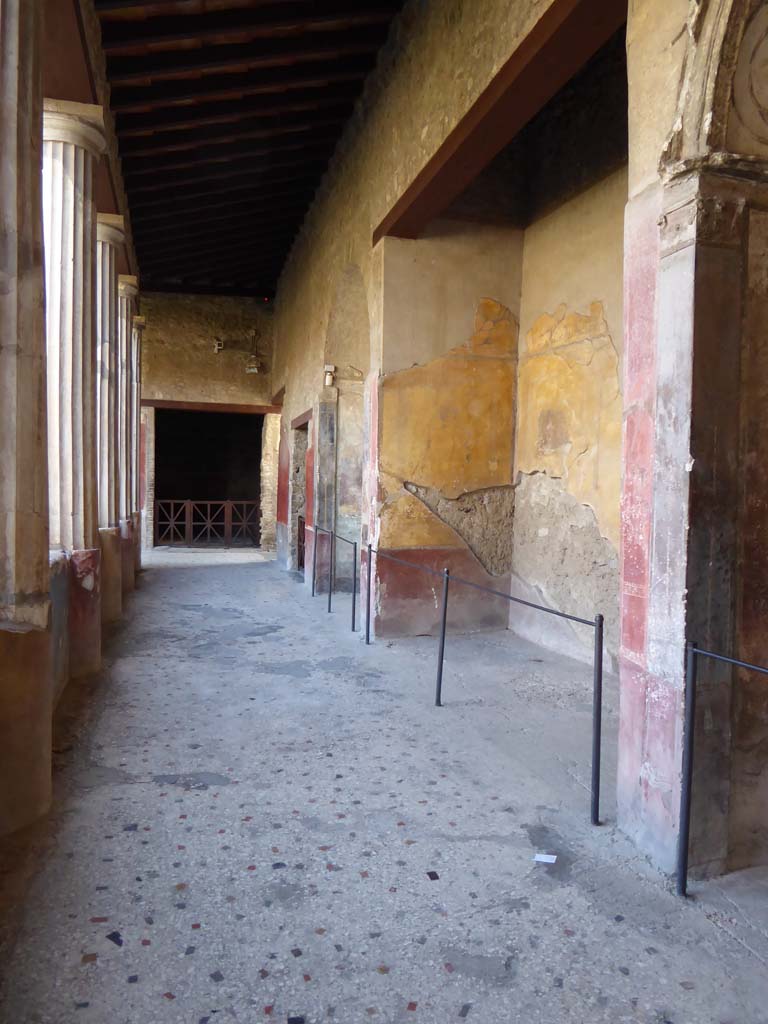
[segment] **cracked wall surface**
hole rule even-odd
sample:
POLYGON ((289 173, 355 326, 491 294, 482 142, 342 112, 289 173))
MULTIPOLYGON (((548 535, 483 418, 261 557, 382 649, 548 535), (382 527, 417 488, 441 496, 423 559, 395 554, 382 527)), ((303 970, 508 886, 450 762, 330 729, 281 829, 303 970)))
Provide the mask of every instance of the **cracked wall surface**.
POLYGON ((506 575, 512 569, 513 527, 515 492, 512 486, 493 487, 462 494, 457 498, 446 498, 434 487, 423 487, 405 480, 405 489, 416 497, 436 516, 454 530, 477 558, 488 573, 493 576, 506 575))
MULTIPOLYGON (((383 377, 381 403, 380 483, 383 499, 381 510, 381 544, 390 547, 455 546, 463 540, 454 515, 443 517, 437 509, 441 500, 450 504, 467 494, 510 485, 512 468, 517 326, 508 308, 493 299, 483 299, 478 305, 472 339, 422 366, 415 366, 383 377)), ((493 523, 487 509, 483 524, 492 531, 486 542, 479 542, 480 518, 475 511, 476 524, 470 529, 478 548, 492 545, 509 521, 493 523)), ((484 509, 484 502, 468 498, 466 509, 484 509)))
MULTIPOLYGON (((524 236, 515 464, 516 478, 513 569, 524 591, 518 595, 537 601, 537 593, 556 609, 589 618, 602 611, 606 619, 607 648, 614 654, 618 651, 618 555, 620 520, 622 391, 621 386, 623 217, 627 183, 626 168, 612 174, 532 224, 524 236)), ((591 632, 568 629, 584 648, 591 643, 591 632)), ((513 609, 512 626, 521 619, 513 609)))
MULTIPOLYGON (((605 615, 605 634, 607 650, 616 657, 618 651, 618 557, 616 549, 601 533, 594 511, 569 494, 563 482, 540 472, 521 475, 515 490, 515 520, 512 568, 515 574, 551 606, 567 613, 590 619, 599 611, 605 615)), ((568 627, 583 646, 592 645, 592 629, 574 628, 568 627)), ((511 621, 514 629, 518 611, 513 608, 511 621)), ((541 621, 542 632, 546 634, 545 623, 541 621)), ((547 619, 546 629, 553 624, 547 619)))

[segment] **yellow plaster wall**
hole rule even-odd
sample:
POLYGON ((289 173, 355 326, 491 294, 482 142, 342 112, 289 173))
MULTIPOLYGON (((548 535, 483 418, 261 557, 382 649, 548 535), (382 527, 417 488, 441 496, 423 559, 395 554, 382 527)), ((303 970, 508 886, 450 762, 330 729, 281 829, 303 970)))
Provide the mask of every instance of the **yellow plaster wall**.
POLYGON ((628 76, 630 93, 629 118, 629 192, 634 196, 656 181, 662 151, 673 129, 678 110, 678 99, 686 54, 690 41, 688 20, 695 17, 694 5, 688 0, 630 0, 628 7, 627 42, 628 76))
POLYGON ((483 299, 476 308, 474 331, 468 342, 429 362, 386 375, 381 384, 380 442, 381 544, 388 547, 461 546, 456 533, 403 488, 405 481, 438 490, 444 498, 455 498, 466 492, 511 484, 514 438, 514 402, 517 359, 517 325, 509 309, 493 299, 483 299))
POLYGON ((513 319, 519 322, 523 231, 507 225, 493 225, 438 219, 418 241, 389 237, 382 240, 382 321, 380 367, 385 374, 419 364, 426 364, 458 346, 463 346, 477 328, 478 300, 483 296, 491 296, 505 306, 513 319))
POLYGON ((623 221, 627 192, 627 171, 622 169, 529 226, 524 239, 518 388, 516 473, 543 472, 563 480, 570 495, 594 509, 602 533, 618 549, 621 470, 621 437, 622 405, 621 384, 623 221))
POLYGON ((432 3, 410 0, 395 24, 362 99, 347 128, 291 252, 280 281, 276 303, 274 391, 286 386, 285 415, 289 418, 312 406, 322 386, 323 350, 331 304, 339 280, 349 264, 359 265, 365 285, 375 351, 381 339, 381 267, 370 241, 374 229, 554 0, 485 0, 481 3, 451 0, 432 3))

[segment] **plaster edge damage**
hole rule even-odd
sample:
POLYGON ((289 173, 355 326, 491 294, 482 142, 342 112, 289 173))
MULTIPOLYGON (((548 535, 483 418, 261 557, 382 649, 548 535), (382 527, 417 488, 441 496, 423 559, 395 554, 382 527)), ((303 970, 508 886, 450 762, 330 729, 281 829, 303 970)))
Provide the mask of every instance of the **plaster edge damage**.
MULTIPOLYGON (((618 652, 618 597, 619 583, 618 554, 609 540, 602 536, 594 510, 568 493, 563 480, 540 472, 518 475, 517 484, 486 488, 462 494, 456 499, 446 498, 436 489, 405 480, 403 488, 422 502, 429 510, 456 533, 491 576, 514 575, 512 595, 589 619, 599 611, 605 615, 606 647, 614 659, 618 652)), ((560 632, 576 638, 579 646, 591 648, 592 630, 539 617, 525 623, 513 614, 513 628, 548 646, 562 647, 553 634, 560 632)), ((578 654, 579 650, 566 643, 567 652, 578 654)))
MULTIPOLYGON (((512 570, 522 583, 535 589, 545 604, 564 612, 590 618, 600 611, 604 614, 606 646, 613 657, 618 654, 619 616, 619 569, 618 554, 612 543, 601 534, 598 520, 592 507, 582 503, 567 491, 564 481, 542 472, 519 474, 515 490, 515 520, 512 538, 512 570)), ((592 630, 567 624, 584 644, 591 644, 592 630)))
POLYGON ((404 481, 403 485, 406 491, 418 498, 434 515, 456 532, 489 575, 502 576, 511 572, 513 561, 513 523, 515 500, 515 489, 511 484, 491 487, 463 493, 456 498, 445 498, 436 487, 425 487, 409 481, 404 481))

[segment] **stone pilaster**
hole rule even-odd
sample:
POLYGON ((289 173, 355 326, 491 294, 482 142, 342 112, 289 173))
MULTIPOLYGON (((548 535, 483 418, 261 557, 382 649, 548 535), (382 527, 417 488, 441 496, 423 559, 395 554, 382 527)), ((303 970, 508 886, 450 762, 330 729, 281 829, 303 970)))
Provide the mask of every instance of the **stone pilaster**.
MULTIPOLYGON (((619 823, 664 870, 673 870, 678 829, 684 701, 684 642, 689 637, 710 650, 732 653, 736 589, 737 513, 739 501, 739 350, 743 309, 745 184, 720 175, 700 172, 682 176, 629 203, 625 253, 625 448, 624 453, 621 696, 618 796, 619 823)), ((705 874, 722 872, 728 856, 728 826, 730 735, 731 673, 716 663, 701 663, 697 691, 697 768, 691 838, 691 869, 705 874)))
POLYGON ((122 563, 119 506, 119 437, 120 415, 119 402, 120 382, 119 335, 118 256, 125 239, 123 217, 99 213, 97 220, 97 392, 98 425, 97 429, 98 493, 99 530, 102 558, 102 622, 116 622, 122 616, 122 563))
POLYGON ((3 0, 0 31, 0 836, 28 824, 47 809, 50 801, 51 769, 51 694, 48 554, 48 513, 44 395, 45 381, 45 336, 40 172, 42 137, 42 105, 40 51, 41 3, 37 0, 3 0))
POLYGON ((118 350, 119 372, 118 376, 119 388, 118 400, 119 434, 118 510, 119 514, 122 558, 122 580, 123 594, 133 590, 135 582, 134 523, 133 514, 133 483, 135 434, 133 422, 134 414, 134 398, 133 375, 136 367, 133 352, 134 341, 133 320, 136 298, 138 291, 136 276, 120 275, 118 282, 119 301, 118 320, 119 345, 118 350))
POLYGON ((141 402, 142 343, 145 320, 144 316, 134 316, 132 320, 132 345, 131 349, 133 393, 132 398, 132 421, 133 437, 131 487, 131 517, 133 522, 135 571, 139 571, 141 567, 142 533, 142 504, 143 500, 142 481, 145 470, 145 459, 142 429, 141 402))
POLYGON ((50 535, 51 546, 71 552, 70 633, 70 666, 73 677, 96 671, 101 664, 100 561, 97 521, 96 426, 96 362, 95 301, 96 213, 94 203, 94 167, 105 146, 102 111, 98 106, 45 99, 43 121, 43 201, 45 254, 50 535))

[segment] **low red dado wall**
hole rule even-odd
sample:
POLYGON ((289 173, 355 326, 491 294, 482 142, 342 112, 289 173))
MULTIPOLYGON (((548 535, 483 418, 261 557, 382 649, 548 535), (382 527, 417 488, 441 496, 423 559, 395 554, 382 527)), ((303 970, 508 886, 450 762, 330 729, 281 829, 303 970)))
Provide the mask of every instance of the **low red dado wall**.
MULTIPOLYGON (((380 556, 374 556, 376 569, 375 636, 382 637, 436 635, 440 630, 443 580, 380 556)), ((509 602, 503 598, 493 596, 452 581, 449 587, 448 628, 458 631, 469 631, 481 629, 507 629, 509 614, 509 602)), ((447 567, 451 574, 505 593, 509 592, 510 578, 489 576, 471 553, 464 549, 409 549, 391 549, 392 556, 441 573, 447 567)))

